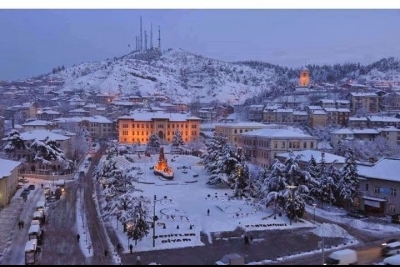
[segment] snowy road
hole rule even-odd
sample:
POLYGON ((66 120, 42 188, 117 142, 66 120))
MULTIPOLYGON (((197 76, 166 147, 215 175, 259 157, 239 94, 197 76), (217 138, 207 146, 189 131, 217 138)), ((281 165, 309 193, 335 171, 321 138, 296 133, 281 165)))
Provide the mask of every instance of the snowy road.
POLYGON ((28 241, 28 232, 35 208, 36 204, 44 194, 43 190, 37 186, 36 189, 31 191, 26 202, 25 202, 19 196, 21 188, 16 194, 10 205, 6 208, 9 211, 1 213, 0 224, 2 228, 1 231, 2 237, 8 235, 9 237, 5 239, 1 238, 2 246, 5 240, 9 245, 4 254, 6 255, 1 263, 4 265, 25 265, 25 261, 24 252, 26 241, 28 241), (17 223, 20 218, 25 222, 25 227, 19 230, 17 223))

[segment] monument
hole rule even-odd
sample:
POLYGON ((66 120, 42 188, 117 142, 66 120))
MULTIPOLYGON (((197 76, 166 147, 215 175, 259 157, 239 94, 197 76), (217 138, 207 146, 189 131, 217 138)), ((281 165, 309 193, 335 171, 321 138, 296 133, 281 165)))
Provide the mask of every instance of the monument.
POLYGON ((157 163, 154 167, 154 173, 155 175, 159 175, 167 179, 171 180, 174 178, 174 174, 172 169, 168 164, 164 154, 164 148, 162 147, 161 146, 160 151, 159 158, 157 163))

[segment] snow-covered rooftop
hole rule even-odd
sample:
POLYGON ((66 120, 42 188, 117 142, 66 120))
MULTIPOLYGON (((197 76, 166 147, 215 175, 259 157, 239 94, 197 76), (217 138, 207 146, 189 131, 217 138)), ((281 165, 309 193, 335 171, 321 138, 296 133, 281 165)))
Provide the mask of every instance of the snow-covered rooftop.
POLYGON ((21 162, 17 161, 2 159, 0 159, 0 179, 4 178, 9 176, 13 170, 21 164, 21 162))
POLYGON ((22 124, 22 126, 46 126, 52 124, 50 121, 40 120, 36 120, 32 121, 22 124))
POLYGON ((384 158, 380 160, 374 165, 372 166, 357 165, 357 171, 358 175, 364 177, 369 178, 373 178, 398 182, 400 182, 400 175, 399 177, 400 169, 400 159, 390 158, 384 158))
POLYGON ((137 121, 151 121, 155 119, 167 119, 170 121, 178 121, 197 120, 201 120, 201 118, 196 117, 189 114, 177 113, 173 113, 153 112, 136 112, 126 116, 122 116, 118 118, 121 119, 131 119, 137 121))
POLYGON ((53 140, 58 141, 62 141, 67 140, 71 137, 64 136, 48 130, 31 130, 33 131, 29 131, 21 133, 20 134, 21 138, 24 140, 32 140, 37 139, 41 141, 45 140, 48 137, 53 140))
POLYGON ((281 138, 294 137, 307 138, 312 139, 316 139, 316 138, 310 135, 305 134, 299 129, 294 130, 296 129, 291 130, 287 129, 257 129, 259 130, 255 130, 244 133, 241 135, 254 136, 273 137, 278 138, 283 137, 281 138))
MULTIPOLYGON (((300 155, 300 161, 307 162, 311 161, 311 157, 312 155, 318 164, 320 162, 322 158, 322 154, 324 153, 324 158, 325 162, 329 164, 335 162, 340 163, 344 163, 346 159, 344 157, 329 153, 316 150, 303 150, 299 151, 293 151, 293 154, 296 156, 300 155)), ((278 156, 285 157, 285 158, 289 157, 289 153, 287 151, 286 153, 281 153, 276 155, 278 156)))

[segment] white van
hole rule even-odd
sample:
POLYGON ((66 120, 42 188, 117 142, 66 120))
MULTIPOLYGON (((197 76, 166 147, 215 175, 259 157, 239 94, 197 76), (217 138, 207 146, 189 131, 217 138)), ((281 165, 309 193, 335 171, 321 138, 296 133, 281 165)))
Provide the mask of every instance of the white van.
POLYGON ((37 239, 32 239, 26 242, 25 251, 25 265, 34 265, 36 262, 36 258, 38 245, 37 244, 37 239))
POLYGON ((400 255, 396 255, 388 257, 383 260, 383 265, 400 265, 400 255))
POLYGON ((34 239, 40 239, 41 233, 41 229, 39 225, 31 225, 28 232, 28 238, 29 240, 34 239))
POLYGON ((40 221, 38 220, 32 220, 31 223, 31 225, 39 225, 40 227, 40 221))
POLYGON ((358 259, 357 253, 355 250, 351 249, 342 249, 344 250, 340 250, 332 252, 328 257, 324 265, 354 265, 357 263, 358 259))
POLYGON ((385 246, 382 248, 381 252, 382 256, 390 256, 395 255, 400 253, 400 241, 396 241, 396 242, 389 243, 385 246))

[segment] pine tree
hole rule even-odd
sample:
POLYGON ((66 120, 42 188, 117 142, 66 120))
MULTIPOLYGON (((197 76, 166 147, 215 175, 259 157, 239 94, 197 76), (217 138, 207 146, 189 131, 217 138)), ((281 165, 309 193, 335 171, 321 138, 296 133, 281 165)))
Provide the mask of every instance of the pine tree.
POLYGON ((23 150, 27 148, 25 144, 25 142, 21 137, 19 131, 12 129, 11 131, 7 133, 6 137, 4 139, 9 142, 4 146, 4 151, 8 157, 13 158, 15 158, 17 149, 18 150, 23 150))
POLYGON ((159 151, 160 147, 160 139, 158 135, 154 133, 150 135, 149 140, 147 144, 146 151, 152 152, 155 153, 159 151))
POLYGON ((339 188, 339 193, 342 199, 347 205, 354 202, 355 197, 357 197, 358 193, 359 185, 359 181, 357 171, 357 164, 355 160, 354 153, 352 149, 348 149, 346 154, 346 158, 345 163, 341 171, 341 177, 338 188, 339 188))
POLYGON ((179 146, 181 146, 185 144, 182 137, 181 133, 178 128, 177 130, 176 128, 176 132, 175 130, 174 135, 172 141, 172 147, 179 148, 179 146))
POLYGON ((127 232, 128 238, 134 239, 136 244, 138 240, 142 240, 143 238, 149 234, 149 230, 150 228, 147 222, 148 218, 146 211, 144 210, 142 206, 142 202, 140 201, 138 205, 135 208, 134 218, 135 219, 131 220, 132 227, 127 226, 127 232))

